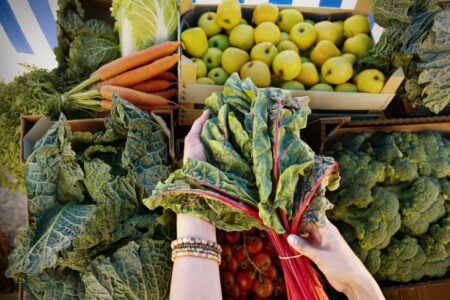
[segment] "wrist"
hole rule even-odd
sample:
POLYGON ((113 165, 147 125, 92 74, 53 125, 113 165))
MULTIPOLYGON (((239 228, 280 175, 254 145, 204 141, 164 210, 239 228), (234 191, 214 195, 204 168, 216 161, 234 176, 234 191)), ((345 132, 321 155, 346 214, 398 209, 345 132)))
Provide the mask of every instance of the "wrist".
POLYGON ((178 214, 177 217, 177 238, 191 238, 189 237, 203 239, 211 241, 216 242, 216 230, 214 226, 210 223, 200 218, 184 214, 178 214))
POLYGON ((367 270, 362 271, 358 275, 351 279, 347 285, 345 290, 343 292, 347 297, 348 299, 353 300, 363 300, 367 299, 374 300, 378 300, 385 299, 380 288, 374 278, 370 274, 367 270))

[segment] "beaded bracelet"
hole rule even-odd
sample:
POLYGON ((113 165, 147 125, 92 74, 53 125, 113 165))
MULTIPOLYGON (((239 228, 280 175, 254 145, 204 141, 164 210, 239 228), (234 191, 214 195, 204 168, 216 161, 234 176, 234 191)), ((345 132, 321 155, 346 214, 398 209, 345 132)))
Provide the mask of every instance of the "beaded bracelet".
POLYGON ((220 265, 221 261, 221 257, 222 249, 220 245, 216 243, 211 241, 193 238, 181 238, 176 240, 171 243, 172 253, 172 262, 178 257, 185 256, 192 256, 205 258, 210 259, 216 261, 220 265))

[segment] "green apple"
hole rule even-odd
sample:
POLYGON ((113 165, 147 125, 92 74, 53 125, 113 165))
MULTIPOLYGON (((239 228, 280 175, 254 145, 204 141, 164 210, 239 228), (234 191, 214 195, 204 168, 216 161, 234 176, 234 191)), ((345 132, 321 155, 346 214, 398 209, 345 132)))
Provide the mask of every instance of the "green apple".
POLYGON ((229 47, 224 51, 222 55, 222 59, 221 63, 224 70, 230 74, 234 73, 235 72, 239 72, 244 64, 250 61, 250 57, 247 51, 234 47, 229 47))
POLYGON ((345 53, 341 55, 341 57, 349 61, 352 65, 356 62, 357 58, 354 54, 349 53, 345 53))
POLYGON ((368 35, 361 33, 359 33, 347 39, 346 38, 343 48, 343 52, 346 53, 350 53, 355 55, 359 57, 367 53, 372 47, 372 41, 368 35))
POLYGON ((303 22, 304 19, 302 13, 296 9, 285 9, 281 10, 278 16, 277 24, 281 31, 288 32, 290 33, 291 30, 294 25, 298 23, 303 22))
POLYGON ((197 84, 202 84, 215 85, 215 82, 211 79, 207 77, 200 77, 202 78, 198 78, 196 81, 197 84))
POLYGON ((301 51, 307 50, 309 48, 315 43, 317 36, 317 32, 313 25, 312 25, 308 23, 302 22, 293 26, 290 32, 290 40, 291 40, 295 43, 301 51))
POLYGON ((338 33, 338 37, 336 43, 337 46, 341 46, 345 39, 343 32, 343 21, 337 21, 333 22, 334 25, 335 26, 338 33))
POLYGON ((314 49, 314 46, 306 50, 301 52, 302 57, 306 57, 310 58, 312 50, 314 49))
POLYGON ((301 56, 301 60, 302 64, 309 62, 311 62, 311 60, 309 58, 305 56, 301 56))
POLYGON ((289 40, 289 33, 285 32, 281 32, 280 36, 280 40, 279 43, 286 40, 289 40))
POLYGON ((254 39, 256 44, 264 42, 271 42, 272 44, 276 44, 279 42, 281 34, 280 29, 273 23, 269 22, 265 22, 260 24, 255 28, 254 37, 254 39))
POLYGON ((263 42, 258 44, 253 47, 250 54, 251 60, 255 61, 256 60, 262 61, 267 64, 269 68, 270 68, 275 57, 278 53, 278 49, 272 43, 268 42, 263 42))
POLYGON ((196 66, 196 76, 197 78, 204 77, 207 75, 207 67, 203 60, 199 58, 192 58, 191 60, 193 61, 196 66))
POLYGON ((271 75, 269 67, 265 63, 261 61, 253 61, 245 63, 240 72, 240 76, 242 80, 249 77, 256 86, 261 88, 270 86, 271 80, 271 75))
POLYGON ((323 40, 319 42, 318 42, 312 51, 310 57, 311 61, 317 66, 321 67, 325 61, 332 57, 340 56, 340 54, 341 54, 339 50, 333 42, 327 40, 323 40))
POLYGON ((311 87, 309 90, 316 91, 320 91, 333 92, 334 90, 332 86, 326 83, 318 83, 311 87))
POLYGON ((352 65, 349 61, 342 57, 332 57, 323 64, 321 68, 321 72, 325 78, 326 82, 332 84, 342 84, 348 81, 352 77, 353 73, 353 69, 352 65))
POLYGON ((286 50, 279 53, 274 59, 272 66, 275 75, 279 77, 285 81, 290 81, 297 77, 301 70, 301 60, 299 54, 292 50, 286 50))
POLYGON ((209 78, 215 82, 215 84, 219 85, 223 85, 226 81, 230 75, 230 74, 226 72, 223 68, 219 67, 213 69, 208 72, 208 78, 209 78))
POLYGON ((319 83, 327 83, 325 79, 325 78, 322 73, 319 73, 319 83))
POLYGON ((335 91, 340 92, 358 92, 357 86, 355 84, 346 82, 348 83, 345 83, 338 85, 335 87, 335 91))
POLYGON ((247 21, 247 20, 242 18, 239 22, 238 24, 231 28, 227 29, 225 29, 226 34, 229 35, 230 35, 231 32, 233 28, 237 26, 238 25, 249 25, 247 21))
POLYGON ((204 12, 200 17, 198 21, 198 26, 204 30, 208 38, 209 37, 215 35, 221 32, 222 29, 216 21, 216 13, 212 12, 204 12))
POLYGON ((223 51, 227 48, 231 46, 230 45, 228 37, 224 34, 218 34, 209 38, 208 42, 209 48, 217 48, 223 51))
POLYGON ((310 19, 306 19, 303 21, 312 25, 315 25, 315 22, 312 20, 310 19))
POLYGON ((216 12, 216 18, 218 25, 225 29, 231 28, 237 25, 241 19, 242 15, 241 6, 238 0, 223 0, 219 5, 216 12))
POLYGON ((306 63, 302 63, 302 67, 300 72, 298 76, 294 79, 300 82, 304 85, 309 87, 319 82, 319 74, 316 67, 313 63, 309 62, 304 62, 306 63))
POLYGON ((370 32, 370 25, 367 17, 362 15, 355 15, 348 18, 344 21, 343 28, 344 36, 347 38, 354 36, 359 33, 369 34, 370 32))
POLYGON ((181 40, 183 44, 185 50, 190 56, 195 57, 200 57, 207 51, 208 47, 208 43, 206 33, 199 27, 193 27, 182 32, 181 36, 181 40))
POLYGON ((368 69, 363 71, 357 75, 357 86, 358 90, 362 92, 373 93, 380 93, 382 90, 384 86, 385 80, 384 74, 378 70, 376 69, 368 69))
POLYGON ((258 5, 257 5, 253 12, 253 24, 258 25, 265 22, 270 22, 274 23, 277 21, 278 17, 279 10, 278 7, 270 3, 262 3, 258 5))
POLYGON ((292 50, 298 53, 299 53, 299 50, 296 44, 293 42, 289 40, 285 40, 278 43, 277 46, 278 52, 280 52, 286 50, 292 50))
POLYGON ((305 88, 303 84, 297 81, 293 80, 291 81, 284 82, 281 84, 281 88, 285 89, 294 90, 305 90, 305 88))
POLYGON ((235 47, 237 47, 247 51, 251 49, 253 47, 254 43, 254 31, 253 27, 249 25, 241 24, 232 29, 229 38, 230 44, 235 47))
POLYGON ((331 41, 332 43, 336 44, 338 40, 339 36, 339 31, 336 25, 333 23, 329 21, 322 21, 315 24, 314 27, 316 29, 317 33, 317 42, 319 42, 325 40, 331 41))
POLYGON ((221 66, 221 60, 222 52, 220 49, 216 48, 208 48, 207 50, 202 57, 202 59, 206 65, 208 70, 221 66))

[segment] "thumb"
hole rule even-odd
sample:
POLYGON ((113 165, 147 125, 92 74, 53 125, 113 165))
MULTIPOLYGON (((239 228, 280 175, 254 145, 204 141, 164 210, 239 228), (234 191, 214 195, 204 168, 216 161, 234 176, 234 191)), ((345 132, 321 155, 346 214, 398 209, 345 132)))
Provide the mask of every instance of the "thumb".
POLYGON ((307 240, 303 239, 298 236, 294 234, 290 234, 287 240, 291 247, 301 254, 306 256, 314 262, 317 256, 318 249, 311 245, 307 240))

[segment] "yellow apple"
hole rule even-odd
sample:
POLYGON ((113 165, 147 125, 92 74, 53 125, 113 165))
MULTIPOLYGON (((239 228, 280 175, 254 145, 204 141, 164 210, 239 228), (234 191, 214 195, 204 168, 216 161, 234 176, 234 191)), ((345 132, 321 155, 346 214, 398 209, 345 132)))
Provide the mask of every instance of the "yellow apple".
POLYGON ((346 82, 348 83, 345 83, 338 85, 335 87, 335 91, 340 92, 358 92, 357 87, 355 84, 346 82))
POLYGON ((265 22, 269 22, 276 23, 278 16, 279 11, 278 7, 272 4, 268 3, 264 3, 257 5, 253 12, 253 24, 258 25, 265 22))
POLYGON ((274 23, 269 22, 265 22, 260 24, 255 28, 254 35, 254 39, 256 44, 263 42, 271 42, 272 44, 276 44, 279 42, 280 38, 281 35, 280 30, 274 23))
POLYGON ((200 17, 198 21, 198 26, 204 30, 208 38, 209 37, 220 33, 222 29, 216 21, 216 13, 212 12, 204 12, 200 17))
POLYGON ((302 63, 302 65, 301 70, 299 74, 295 79, 303 84, 308 87, 313 85, 319 82, 319 74, 316 67, 313 63, 309 62, 304 62, 306 63, 302 63))
POLYGON ((231 28, 237 25, 241 19, 242 15, 241 6, 238 0, 223 0, 219 5, 216 12, 216 18, 218 25, 225 29, 231 28))
POLYGON ((265 63, 261 61, 253 61, 245 63, 240 72, 240 76, 243 81, 246 78, 250 78, 255 85, 261 88, 269 86, 271 81, 271 75, 269 67, 265 63))
POLYGON ((353 73, 353 69, 352 65, 349 61, 344 58, 340 57, 332 57, 325 62, 321 67, 321 71, 327 83, 334 84, 341 84, 347 82, 352 77, 353 73))
POLYGON ((341 55, 341 57, 349 61, 352 65, 356 62, 357 58, 354 54, 349 53, 345 53, 341 55))
POLYGON ((234 26, 231 28, 225 29, 226 34, 230 35, 231 32, 233 28, 237 26, 238 25, 249 25, 247 21, 247 20, 242 18, 239 22, 239 23, 234 26))
POLYGON ((301 22, 293 26, 290 33, 290 40, 292 40, 297 45, 299 49, 303 51, 308 49, 309 48, 315 43, 317 36, 317 32, 313 25, 310 24, 305 22, 301 22))
POLYGON ((254 31, 253 27, 249 25, 241 24, 242 25, 238 25, 232 29, 229 37, 229 41, 231 45, 242 49, 247 51, 251 49, 253 47, 254 43, 254 31))
POLYGON ((372 47, 372 41, 368 35, 361 33, 359 33, 349 38, 345 41, 343 48, 343 52, 346 53, 350 53, 355 55, 359 57, 367 53, 372 47))
POLYGON ((327 40, 323 40, 319 42, 318 42, 312 51, 310 57, 311 61, 317 66, 321 67, 325 61, 332 57, 335 57, 340 55, 341 54, 339 50, 333 42, 327 40))
POLYGON ((192 58, 192 60, 196 66, 196 77, 198 78, 205 77, 207 73, 207 67, 205 63, 199 58, 192 58))
POLYGON ((181 36, 181 40, 184 46, 184 48, 189 55, 193 57, 200 57, 207 51, 208 47, 208 42, 206 34, 200 27, 193 27, 182 32, 181 36))
POLYGON ((281 32, 280 37, 280 42, 287 40, 289 40, 289 33, 285 32, 281 32))
POLYGON ((301 71, 301 60, 299 54, 292 50, 286 50, 279 53, 275 58, 272 64, 272 68, 275 75, 279 77, 285 81, 289 81, 295 79, 301 71))
POLYGON ((301 12, 295 9, 284 9, 282 10, 281 10, 278 16, 277 24, 281 31, 288 32, 290 32, 293 26, 298 23, 303 22, 303 16, 301 12))
POLYGON ((320 83, 316 84, 309 89, 310 90, 314 91, 318 91, 333 92, 334 90, 332 86, 326 83, 320 83))
POLYGON ((338 37, 336 43, 337 46, 341 46, 345 40, 343 32, 343 21, 336 21, 332 23, 334 24, 336 28, 338 33, 338 37))
POLYGON ((196 81, 197 84, 204 84, 213 85, 216 83, 213 80, 207 77, 200 77, 202 78, 198 78, 196 81))
POLYGON ((252 61, 253 61, 257 60, 262 61, 267 64, 269 68, 270 68, 275 57, 278 53, 278 49, 272 43, 268 42, 263 42, 254 46, 251 51, 250 56, 252 61))
POLYGON ((231 74, 235 72, 239 72, 244 64, 251 60, 247 52, 241 49, 234 47, 229 47, 223 52, 222 57, 221 63, 223 68, 227 73, 231 74))
POLYGON ((305 88, 303 84, 297 81, 293 80, 291 81, 284 82, 281 84, 281 88, 283 89, 296 90, 305 90, 305 88))
POLYGON ((317 42, 319 42, 325 40, 331 41, 332 43, 336 44, 338 40, 339 36, 339 32, 337 26, 333 23, 329 21, 323 21, 315 24, 314 27, 316 29, 317 33, 317 42))
POLYGON ((345 20, 343 26, 344 36, 347 38, 354 36, 359 33, 369 34, 370 32, 370 25, 367 17, 362 15, 355 15, 350 17, 345 20))
POLYGON ((280 52, 286 50, 292 50, 298 53, 299 53, 299 50, 296 44, 293 42, 289 40, 285 40, 283 41, 282 41, 277 44, 278 52, 280 52))
POLYGON ((358 90, 362 92, 373 93, 380 93, 382 90, 384 86, 385 80, 384 74, 378 70, 376 69, 368 69, 363 71, 357 75, 357 86, 358 90))

